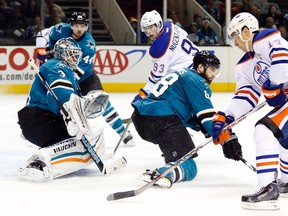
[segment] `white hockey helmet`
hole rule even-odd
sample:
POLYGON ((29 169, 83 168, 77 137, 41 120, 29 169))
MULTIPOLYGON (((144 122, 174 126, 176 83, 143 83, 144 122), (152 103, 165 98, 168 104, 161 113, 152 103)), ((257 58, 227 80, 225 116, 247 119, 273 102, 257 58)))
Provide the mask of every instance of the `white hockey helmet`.
POLYGON ((242 12, 233 17, 233 18, 229 24, 227 30, 227 34, 230 40, 231 38, 232 40, 232 34, 235 33, 244 41, 241 35, 241 33, 244 27, 246 27, 249 29, 250 33, 252 33, 256 31, 259 31, 259 24, 257 19, 251 14, 246 12, 242 12))
POLYGON ((149 26, 152 25, 156 24, 158 30, 157 31, 158 33, 162 30, 163 26, 163 22, 162 18, 159 13, 156 10, 145 12, 141 19, 140 23, 141 29, 142 32, 146 32, 144 30, 144 28, 149 26))

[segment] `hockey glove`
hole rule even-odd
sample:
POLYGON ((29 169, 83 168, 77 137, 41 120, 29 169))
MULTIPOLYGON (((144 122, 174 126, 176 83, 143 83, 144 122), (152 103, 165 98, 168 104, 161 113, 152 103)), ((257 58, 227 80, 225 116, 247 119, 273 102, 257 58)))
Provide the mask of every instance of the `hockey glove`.
POLYGON ((36 56, 36 65, 39 67, 45 62, 46 58, 46 52, 45 48, 40 48, 36 50, 38 51, 36 52, 38 52, 36 56))
POLYGON ((212 136, 214 144, 219 144, 223 145, 225 141, 230 139, 231 137, 232 130, 231 129, 227 130, 223 130, 224 127, 234 121, 234 117, 230 116, 226 116, 224 112, 219 111, 218 113, 214 114, 213 118, 212 131, 212 136))
POLYGON ((148 93, 142 88, 141 88, 138 93, 134 98, 132 102, 133 103, 137 101, 147 97, 148 93))
POLYGON ((87 134, 91 134, 91 130, 88 121, 87 121, 83 107, 84 107, 85 99, 82 98, 74 94, 71 94, 69 101, 65 102, 63 106, 69 115, 67 116, 61 112, 63 116, 64 120, 66 124, 68 134, 73 137, 75 136, 79 141, 83 135, 84 134, 89 135, 87 134))
POLYGON ((240 159, 239 155, 242 156, 242 149, 237 137, 234 133, 232 133, 230 139, 227 139, 222 146, 224 156, 229 159, 232 159, 236 161, 239 161, 240 159))
POLYGON ((99 116, 105 111, 109 99, 109 95, 105 92, 101 90, 93 90, 95 91, 91 91, 86 95, 88 96, 83 96, 84 101, 85 100, 82 106, 82 108, 84 111, 85 116, 89 119, 98 117, 99 116))
POLYGON ((262 90, 264 97, 265 97, 268 104, 273 107, 277 107, 281 106, 286 103, 286 96, 283 90, 282 91, 283 84, 276 85, 272 87, 269 78, 268 80, 264 82, 262 86, 262 90))

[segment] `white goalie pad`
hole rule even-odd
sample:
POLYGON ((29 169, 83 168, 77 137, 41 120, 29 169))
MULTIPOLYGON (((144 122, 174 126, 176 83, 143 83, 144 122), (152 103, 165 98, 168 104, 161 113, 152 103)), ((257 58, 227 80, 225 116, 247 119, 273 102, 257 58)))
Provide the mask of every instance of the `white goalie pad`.
MULTIPOLYGON (((50 181, 54 179, 71 173, 77 171, 86 167, 93 163, 93 160, 81 142, 82 141, 77 140, 74 138, 70 138, 45 148, 41 148, 37 153, 30 158, 27 162, 19 171, 19 176, 20 178, 36 182, 45 182, 50 181), (47 169, 43 170, 36 169, 30 167, 31 162, 34 161, 35 157, 45 162, 47 169)), ((103 155, 105 152, 105 143, 103 131, 103 126, 92 136, 86 136, 92 146, 99 156, 103 155)))

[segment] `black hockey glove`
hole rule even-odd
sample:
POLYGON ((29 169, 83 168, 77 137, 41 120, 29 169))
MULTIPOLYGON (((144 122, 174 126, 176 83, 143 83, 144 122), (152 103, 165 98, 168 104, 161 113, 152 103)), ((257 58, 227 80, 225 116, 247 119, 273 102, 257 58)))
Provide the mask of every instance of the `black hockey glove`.
POLYGON ((230 139, 225 141, 223 145, 222 144, 223 153, 226 158, 236 160, 234 161, 239 161, 240 159, 239 155, 242 156, 242 152, 240 142, 239 144, 238 139, 237 137, 233 132, 230 139))

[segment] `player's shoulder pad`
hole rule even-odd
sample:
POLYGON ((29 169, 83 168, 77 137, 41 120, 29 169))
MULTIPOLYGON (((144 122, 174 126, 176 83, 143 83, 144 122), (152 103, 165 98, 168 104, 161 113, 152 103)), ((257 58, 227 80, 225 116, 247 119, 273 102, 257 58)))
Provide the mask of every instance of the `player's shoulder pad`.
POLYGON ((67 37, 71 36, 71 31, 72 33, 71 26, 69 23, 60 23, 56 24, 56 25, 52 27, 51 31, 50 36, 54 34, 59 35, 67 36, 67 37))
POLYGON ((185 82, 192 83, 196 86, 200 87, 201 85, 206 86, 206 82, 204 77, 203 77, 199 74, 193 69, 189 68, 186 68, 182 69, 183 70, 176 72, 181 76, 184 81, 185 82))
POLYGON ((255 54, 254 52, 246 52, 243 56, 239 61, 237 64, 237 65, 245 62, 251 60, 249 59, 253 59, 255 54))
POLYGON ((169 46, 171 38, 172 38, 172 28, 173 24, 169 22, 164 22, 163 24, 163 28, 159 35, 156 39, 152 44, 150 48, 149 52, 152 58, 161 58, 166 52, 169 46))
POLYGON ((263 30, 255 34, 255 35, 253 39, 253 43, 256 43, 273 35, 278 34, 279 34, 279 31, 277 29, 271 28, 266 28, 268 29, 263 29, 263 30))

